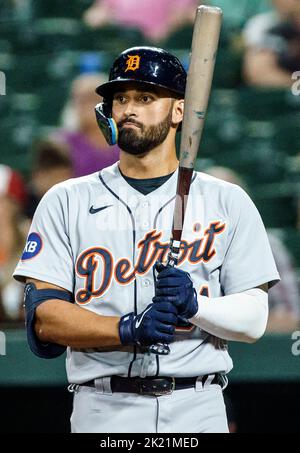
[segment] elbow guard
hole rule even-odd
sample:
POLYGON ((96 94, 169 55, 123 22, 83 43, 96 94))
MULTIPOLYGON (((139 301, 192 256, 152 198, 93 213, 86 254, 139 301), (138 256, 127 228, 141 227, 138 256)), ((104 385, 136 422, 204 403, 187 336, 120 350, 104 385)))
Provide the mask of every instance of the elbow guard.
POLYGON ((67 347, 53 343, 43 344, 39 339, 35 332, 34 326, 35 322, 35 311, 38 306, 45 301, 53 299, 58 299, 73 303, 74 301, 73 296, 69 293, 63 290, 45 289, 38 290, 33 282, 26 284, 24 295, 25 317, 28 344, 31 350, 35 355, 41 358, 47 358, 45 359, 55 358, 61 355, 65 352, 66 348, 67 347))

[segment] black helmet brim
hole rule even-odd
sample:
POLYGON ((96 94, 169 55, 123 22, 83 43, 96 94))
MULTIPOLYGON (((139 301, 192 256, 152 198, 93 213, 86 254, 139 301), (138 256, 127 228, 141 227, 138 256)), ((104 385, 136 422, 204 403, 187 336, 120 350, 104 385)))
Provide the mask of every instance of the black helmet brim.
POLYGON ((171 93, 182 96, 184 98, 185 93, 175 90, 171 89, 167 86, 162 84, 146 81, 133 78, 132 79, 128 78, 124 79, 120 78, 121 79, 109 81, 101 85, 96 89, 96 93, 106 99, 110 97, 118 90, 118 86, 125 83, 136 83, 142 85, 147 85, 151 87, 159 87, 165 89, 171 93))

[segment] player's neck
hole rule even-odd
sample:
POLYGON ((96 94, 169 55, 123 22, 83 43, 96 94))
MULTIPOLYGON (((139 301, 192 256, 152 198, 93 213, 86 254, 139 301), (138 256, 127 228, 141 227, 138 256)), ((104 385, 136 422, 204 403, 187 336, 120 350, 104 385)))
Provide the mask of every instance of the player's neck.
POLYGON ((158 147, 142 157, 128 154, 121 150, 119 167, 123 175, 139 179, 153 178, 167 175, 173 172, 177 169, 178 165, 175 148, 172 150, 162 149, 158 147))

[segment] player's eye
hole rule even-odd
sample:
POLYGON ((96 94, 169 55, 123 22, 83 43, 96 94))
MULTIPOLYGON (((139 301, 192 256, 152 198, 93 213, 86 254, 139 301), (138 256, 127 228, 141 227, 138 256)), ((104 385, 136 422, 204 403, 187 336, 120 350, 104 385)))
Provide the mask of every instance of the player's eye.
POLYGON ((121 94, 116 95, 114 96, 114 100, 121 104, 124 104, 126 102, 126 98, 121 94))
POLYGON ((146 104, 147 104, 153 101, 153 97, 149 95, 144 95, 141 97, 141 101, 146 104))

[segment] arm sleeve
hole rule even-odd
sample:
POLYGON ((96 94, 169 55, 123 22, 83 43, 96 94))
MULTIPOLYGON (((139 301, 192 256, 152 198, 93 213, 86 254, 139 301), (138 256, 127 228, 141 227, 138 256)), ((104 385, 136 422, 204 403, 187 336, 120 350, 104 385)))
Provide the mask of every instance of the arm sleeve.
POLYGON ((237 341, 249 343, 257 341, 264 333, 267 325, 268 315, 268 294, 259 288, 254 288, 243 292, 223 297, 215 298, 200 297, 198 311, 194 317, 190 320, 193 324, 199 327, 213 335, 228 341, 237 341))
POLYGON ((276 282, 280 280, 268 239, 266 231, 259 213, 253 202, 243 189, 237 186, 233 186, 230 203, 229 211, 229 218, 230 222, 227 243, 226 251, 220 273, 220 280, 223 293, 225 295, 237 293, 256 287, 265 283, 269 283, 269 287, 273 286, 276 282))
POLYGON ((44 197, 36 210, 23 253, 21 258, 14 273, 14 278, 22 282, 28 277, 34 278, 43 281, 59 286, 73 293, 74 277, 74 262, 68 232, 68 212, 69 202, 67 193, 62 183, 50 189, 44 197))

